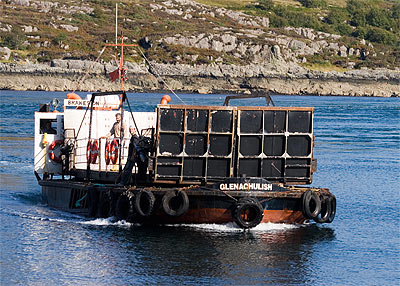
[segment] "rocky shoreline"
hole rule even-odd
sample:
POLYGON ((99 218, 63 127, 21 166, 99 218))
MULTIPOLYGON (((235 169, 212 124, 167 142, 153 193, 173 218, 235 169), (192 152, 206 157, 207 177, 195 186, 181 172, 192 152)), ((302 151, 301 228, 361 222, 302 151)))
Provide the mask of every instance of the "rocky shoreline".
MULTIPOLYGON (((239 93, 268 92, 276 94, 296 94, 319 95, 400 97, 400 70, 398 66, 398 55, 393 47, 373 44, 361 38, 349 38, 304 27, 270 27, 270 20, 265 12, 260 16, 220 7, 205 5, 192 0, 172 0, 168 1, 138 1, 133 5, 127 5, 124 9, 131 9, 137 17, 127 17, 122 20, 126 26, 126 42, 136 42, 140 45, 131 55, 131 61, 140 63, 126 63, 127 77, 125 88, 131 92, 156 92, 172 90, 178 92, 201 93, 239 93), (148 31, 140 36, 130 32, 140 27, 148 31), (330 71, 324 72, 310 70, 327 68, 345 71, 341 72, 330 71), (366 69, 365 67, 385 66, 387 69, 366 69), (143 15, 137 15, 136 11, 142 11, 143 15)), ((98 63, 82 60, 89 57, 74 47, 83 44, 82 39, 74 34, 106 29, 97 27, 96 16, 111 16, 107 6, 94 13, 98 3, 71 1, 65 3, 27 0, 8 0, 5 5, 6 17, 0 23, 0 32, 9 33, 13 28, 21 30, 25 40, 23 44, 24 52, 13 50, 9 47, 0 47, 0 89, 64 91, 78 90, 83 91, 102 91, 119 89, 119 84, 110 82, 108 74, 116 69, 116 65, 104 62, 98 63), (22 17, 35 14, 46 21, 40 21, 36 18, 29 21, 22 17), (85 81, 78 85, 78 82, 90 70, 85 81), (37 62, 51 59, 48 63, 38 64, 37 62), (79 19, 72 21, 75 15, 80 15, 79 19), (13 17, 20 20, 15 22, 11 21, 13 17)), ((105 40, 102 33, 101 37, 93 33, 93 37, 105 40)), ((92 42, 93 51, 100 49, 92 42)))
MULTIPOLYGON (((395 71, 383 69, 369 70, 371 69, 353 70, 345 72, 319 72, 306 70, 296 65, 284 67, 286 71, 277 72, 277 65, 282 63, 276 62, 262 66, 253 64, 242 66, 218 64, 208 65, 162 64, 153 62, 150 66, 143 64, 126 63, 128 80, 125 83, 125 90, 132 92, 155 92, 172 90, 176 92, 205 93, 238 93, 269 92, 274 94, 340 96, 359 96, 400 97, 400 71, 395 71)), ((108 63, 94 63, 89 61, 71 60, 55 60, 47 64, 10 64, 0 63, 0 89, 21 90, 68 91, 74 90, 87 91, 95 91, 118 90, 120 85, 110 81, 107 74, 116 68, 108 63), (86 73, 90 70, 85 81, 79 85, 80 80, 86 73)))

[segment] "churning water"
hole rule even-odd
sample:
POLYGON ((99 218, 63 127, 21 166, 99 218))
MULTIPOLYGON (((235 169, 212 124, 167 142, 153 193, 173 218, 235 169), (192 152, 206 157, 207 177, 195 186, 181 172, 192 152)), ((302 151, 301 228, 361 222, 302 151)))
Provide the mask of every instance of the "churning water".
MULTIPOLYGON (((318 160, 318 169, 312 186, 329 188, 337 197, 337 215, 333 223, 328 225, 311 224, 302 226, 262 224, 246 234, 229 224, 223 225, 141 226, 108 219, 88 219, 49 208, 41 202, 40 189, 33 174, 33 114, 40 103, 48 103, 54 96, 62 101, 66 93, 0 91, 0 257, 1 285, 166 285, 170 284, 197 285, 202 284, 235 285, 400 285, 400 230, 399 226, 400 194, 400 100, 396 98, 313 97, 307 96, 273 96, 275 104, 281 106, 315 106, 314 129, 316 137, 315 156, 318 160)), ((161 94, 129 94, 130 102, 135 111, 151 111, 160 100, 161 94)), ((187 104, 221 105, 224 99, 221 95, 180 95, 187 104)), ((173 102, 182 103, 174 97, 173 102)))

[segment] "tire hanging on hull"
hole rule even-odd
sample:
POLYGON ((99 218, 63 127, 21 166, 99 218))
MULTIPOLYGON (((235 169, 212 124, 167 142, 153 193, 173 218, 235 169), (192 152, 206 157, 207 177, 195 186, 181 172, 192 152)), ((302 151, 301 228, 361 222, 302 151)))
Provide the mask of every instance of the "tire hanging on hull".
POLYGON ((97 213, 98 199, 99 201, 98 193, 97 189, 93 186, 92 186, 87 189, 87 195, 88 193, 87 200, 87 205, 88 211, 87 216, 90 217, 95 217, 97 213))
POLYGON ((146 216, 152 215, 151 214, 153 210, 155 201, 155 197, 153 193, 151 191, 147 190, 141 190, 135 195, 134 204, 134 208, 136 213, 143 217, 148 217, 146 216))
POLYGON ((336 197, 333 195, 332 194, 329 198, 329 202, 331 205, 331 213, 327 221, 327 223, 331 223, 334 220, 336 212, 336 197))
POLYGON ((118 220, 122 220, 129 221, 130 217, 133 215, 134 211, 134 206, 133 208, 134 200, 134 195, 132 192, 128 191, 119 196, 116 202, 116 206, 115 210, 116 216, 118 220))
POLYGON ((318 194, 310 190, 307 190, 307 191, 303 193, 302 200, 303 209, 302 207, 303 215, 308 219, 314 219, 320 214, 321 208, 321 201, 318 194))
POLYGON ((318 216, 314 218, 315 222, 322 223, 326 223, 331 215, 332 211, 331 206, 330 196, 322 196, 321 201, 321 209, 319 215, 316 215, 318 216))
POLYGON ((112 215, 111 212, 111 196, 109 191, 105 191, 101 192, 99 196, 100 196, 99 201, 97 212, 97 216, 96 217, 102 218, 106 218, 112 215))
POLYGON ((264 215, 264 211, 262 206, 259 201, 255 198, 246 197, 238 200, 234 207, 233 213, 233 219, 236 224, 240 227, 244 229, 248 229, 256 226, 261 223, 264 215))
POLYGON ((166 192, 162 198, 162 207, 165 213, 170 216, 177 217, 182 215, 188 211, 189 207, 189 199, 185 191, 181 190, 171 190, 167 192, 166 192))

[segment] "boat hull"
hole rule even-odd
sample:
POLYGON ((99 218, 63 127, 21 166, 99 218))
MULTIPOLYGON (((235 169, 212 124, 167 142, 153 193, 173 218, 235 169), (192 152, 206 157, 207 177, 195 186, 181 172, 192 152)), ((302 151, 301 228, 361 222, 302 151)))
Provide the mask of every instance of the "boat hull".
POLYGON ((276 193, 247 191, 224 192, 212 189, 205 190, 200 187, 186 188, 181 189, 187 194, 189 205, 184 214, 178 216, 168 215, 163 208, 163 196, 172 188, 132 188, 128 190, 122 186, 114 185, 95 184, 83 182, 48 180, 50 181, 41 181, 43 200, 51 207, 65 211, 91 217, 102 217, 115 216, 118 208, 118 197, 129 192, 136 194, 140 191, 146 191, 154 194, 154 203, 150 214, 145 216, 132 213, 125 219, 132 222, 159 224, 197 224, 201 223, 222 224, 234 221, 234 210, 238 200, 248 197, 256 198, 262 207, 262 217, 261 222, 299 224, 303 223, 307 220, 302 211, 302 200, 300 192, 293 191, 286 193, 284 197, 276 193), (105 194, 109 201, 105 211, 98 211, 103 207, 105 194), (88 199, 89 189, 96 195, 96 200, 88 199))

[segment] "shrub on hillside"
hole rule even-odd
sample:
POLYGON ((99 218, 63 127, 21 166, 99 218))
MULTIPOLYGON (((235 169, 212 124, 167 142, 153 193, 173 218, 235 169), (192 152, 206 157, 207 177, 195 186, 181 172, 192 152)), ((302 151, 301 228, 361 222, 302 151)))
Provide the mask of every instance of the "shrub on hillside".
POLYGON ((276 28, 285 27, 289 26, 289 22, 284 18, 275 14, 271 14, 270 16, 269 14, 270 26, 276 28))
POLYGON ((364 27, 358 27, 352 32, 351 36, 363 39, 365 39, 366 36, 368 32, 368 28, 364 27))
POLYGON ((387 11, 374 7, 369 12, 366 16, 366 19, 368 24, 373 26, 382 28, 387 30, 390 29, 391 24, 390 15, 387 11))
MULTIPOLYGON (((393 5, 391 10, 392 14, 392 17, 395 19, 400 19, 400 2, 398 3, 397 3, 393 5)), ((400 21, 398 21, 399 22, 400 24, 400 21)))
POLYGON ((343 23, 347 20, 349 19, 349 15, 346 9, 340 8, 332 8, 329 12, 326 18, 326 22, 329 24, 339 24, 343 23))
POLYGON ((327 2, 324 0, 299 0, 299 1, 304 7, 311 8, 323 8, 327 7, 327 2))
POLYGON ((20 28, 13 27, 11 31, 5 35, 3 42, 4 46, 8 47, 11 49, 16 49, 16 50, 25 48, 24 47, 24 43, 26 39, 26 37, 20 28))
POLYGON ((351 15, 351 19, 350 21, 351 25, 358 27, 361 26, 361 27, 366 25, 367 23, 366 18, 367 14, 366 11, 362 10, 360 10, 355 12, 351 15))
POLYGON ((267 10, 268 11, 273 9, 274 5, 274 4, 272 0, 259 0, 258 3, 257 8, 264 10, 267 10))
POLYGON ((54 44, 59 45, 65 41, 67 40, 67 34, 65 32, 61 32, 57 34, 57 35, 52 41, 54 44))
POLYGON ((364 1, 358 0, 348 0, 346 6, 347 11, 352 15, 359 11, 364 11, 364 13, 366 9, 366 5, 364 1))
POLYGON ((321 28, 321 24, 318 18, 314 15, 309 15, 304 13, 300 11, 294 11, 285 6, 280 5, 276 5, 273 10, 276 15, 286 20, 289 26, 298 27, 303 27, 312 28, 318 30, 321 28))
POLYGON ((100 19, 105 17, 104 13, 102 9, 100 7, 96 6, 93 11, 92 16, 95 18, 100 19))
POLYGON ((348 36, 352 34, 353 30, 348 24, 344 23, 341 23, 335 26, 335 30, 341 35, 348 36))
POLYGON ((365 39, 366 39, 370 41, 389 45, 396 45, 399 41, 398 37, 394 34, 390 32, 380 28, 376 27, 370 27, 366 35, 365 39))

